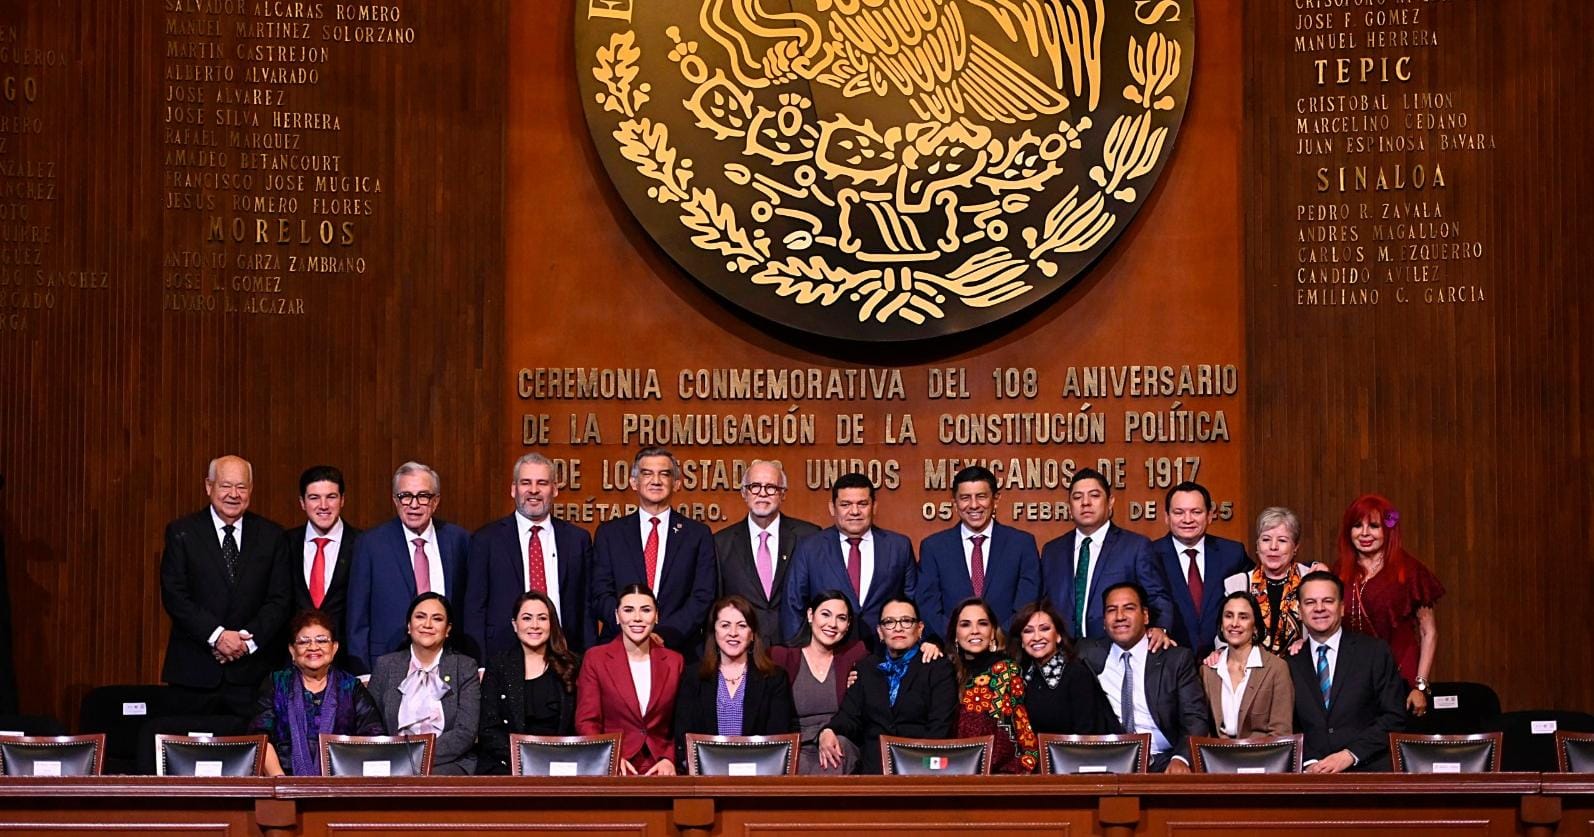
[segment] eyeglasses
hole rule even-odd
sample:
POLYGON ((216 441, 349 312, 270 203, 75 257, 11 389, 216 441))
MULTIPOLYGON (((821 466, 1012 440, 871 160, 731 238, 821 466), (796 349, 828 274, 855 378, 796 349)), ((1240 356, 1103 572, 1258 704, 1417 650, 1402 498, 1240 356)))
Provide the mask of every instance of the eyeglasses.
POLYGON ((320 636, 316 637, 299 638, 294 640, 294 645, 299 648, 303 649, 315 646, 323 646, 330 645, 333 641, 331 637, 327 636, 320 636))
POLYGON ((908 629, 919 623, 920 619, 913 617, 902 617, 898 618, 891 618, 881 619, 879 623, 881 627, 888 629, 908 629))
POLYGON ((414 493, 408 492, 394 494, 395 501, 404 506, 427 506, 432 504, 436 500, 439 495, 429 492, 414 493))
POLYGON ((773 496, 785 491, 785 487, 774 484, 760 483, 750 483, 743 486, 743 490, 753 495, 766 496, 773 496))

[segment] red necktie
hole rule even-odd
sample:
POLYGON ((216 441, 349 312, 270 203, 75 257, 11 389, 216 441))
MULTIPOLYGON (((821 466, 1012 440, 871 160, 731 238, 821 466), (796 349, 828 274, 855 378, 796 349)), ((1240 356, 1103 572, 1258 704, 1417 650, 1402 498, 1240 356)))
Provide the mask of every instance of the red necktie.
POLYGON ((325 576, 325 565, 326 561, 325 548, 326 544, 330 542, 330 538, 319 537, 312 539, 317 548, 312 563, 308 585, 312 605, 317 608, 321 608, 324 598, 326 589, 325 576))
POLYGON ((547 581, 542 548, 539 535, 540 525, 533 525, 530 530, 528 542, 528 570, 527 574, 528 584, 527 591, 547 592, 547 581))
POLYGON ((982 535, 974 535, 971 539, 973 543, 970 562, 970 577, 974 597, 983 597, 985 582, 984 560, 982 549, 982 543, 986 536, 982 535))
POLYGON ((1189 567, 1187 575, 1187 585, 1194 604, 1198 612, 1202 604, 1204 591, 1203 584, 1197 565, 1197 550, 1191 548, 1184 551, 1189 559, 1189 567))
POLYGON ((658 564, 659 540, 658 528, 661 520, 656 517, 650 518, 651 527, 644 549, 645 568, 646 576, 645 584, 652 590, 658 564))
POLYGON ((862 599, 862 559, 860 545, 862 537, 848 537, 849 551, 847 562, 847 569, 850 581, 861 605, 862 599))

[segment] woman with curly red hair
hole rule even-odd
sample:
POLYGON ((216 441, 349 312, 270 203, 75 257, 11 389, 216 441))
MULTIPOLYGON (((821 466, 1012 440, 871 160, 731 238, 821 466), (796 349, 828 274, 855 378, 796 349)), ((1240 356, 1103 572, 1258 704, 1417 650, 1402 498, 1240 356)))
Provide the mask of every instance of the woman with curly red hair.
POLYGON ((1437 635, 1434 607, 1446 590, 1431 571, 1403 548, 1399 512, 1388 499, 1376 494, 1366 494, 1354 501, 1343 515, 1337 539, 1338 560, 1335 571, 1345 585, 1345 624, 1353 630, 1380 638, 1389 644, 1403 678, 1411 689, 1406 701, 1408 709, 1420 717, 1428 710, 1428 680, 1437 644, 1437 635))

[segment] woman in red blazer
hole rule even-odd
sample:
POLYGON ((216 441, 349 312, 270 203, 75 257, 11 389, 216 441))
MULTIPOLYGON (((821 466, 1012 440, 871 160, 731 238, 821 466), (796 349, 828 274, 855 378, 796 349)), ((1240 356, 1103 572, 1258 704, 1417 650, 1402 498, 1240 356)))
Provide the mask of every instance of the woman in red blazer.
POLYGON ((674 775, 674 743, 672 732, 675 700, 684 663, 681 655, 664 647, 654 632, 658 619, 656 599, 644 585, 629 585, 621 591, 614 617, 621 636, 586 653, 579 678, 575 724, 579 736, 621 732, 621 775, 674 775))

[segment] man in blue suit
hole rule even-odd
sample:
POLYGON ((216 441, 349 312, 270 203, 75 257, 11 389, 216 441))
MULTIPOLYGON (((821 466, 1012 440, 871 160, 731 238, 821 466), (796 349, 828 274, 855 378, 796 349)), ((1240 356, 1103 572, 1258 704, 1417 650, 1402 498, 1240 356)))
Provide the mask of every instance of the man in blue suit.
POLYGON ((1196 482, 1184 481, 1167 491, 1164 507, 1169 533, 1152 543, 1152 553, 1163 574, 1173 607, 1170 635, 1177 644, 1193 649, 1198 659, 1204 658, 1215 646, 1225 579, 1231 575, 1248 570, 1251 563, 1240 543, 1206 533, 1215 509, 1208 489, 1196 482))
POLYGON ((919 573, 908 537, 873 526, 876 487, 866 475, 851 472, 834 481, 829 509, 835 524, 801 541, 793 554, 786 587, 782 619, 782 634, 791 638, 801 630, 810 598, 826 590, 844 591, 869 628, 861 633, 872 649, 883 604, 896 597, 913 601, 919 573))
POLYGON ((916 599, 928 636, 945 644, 954 638, 944 635, 956 604, 971 597, 981 597, 989 604, 1003 627, 1018 609, 1038 599, 1040 592, 1040 571, 1037 544, 1032 534, 995 522, 994 511, 999 492, 995 475, 985 467, 971 466, 954 475, 952 492, 960 524, 927 537, 921 544, 916 599))
MULTIPOLYGON (((399 467, 393 479, 393 499, 397 517, 363 534, 357 542, 349 581, 347 611, 347 636, 350 664, 356 673, 368 673, 378 657, 398 649, 405 641, 409 604, 419 592, 434 591, 460 602, 467 577, 469 535, 463 528, 433 518, 440 503, 440 480, 434 469, 413 460, 399 467)), ((474 657, 480 654, 468 637, 462 652, 474 657)))
POLYGON ((1099 472, 1085 467, 1076 472, 1070 484, 1069 507, 1076 528, 1044 545, 1041 557, 1043 590, 1068 623, 1068 630, 1077 638, 1104 635, 1104 591, 1121 582, 1135 582, 1147 591, 1153 626, 1147 633, 1154 651, 1173 644, 1167 632, 1173 608, 1160 572, 1151 555, 1149 539, 1110 524, 1114 504, 1109 481, 1099 472))
POLYGON ((591 617, 605 623, 599 639, 607 640, 619 634, 615 622, 619 590, 631 584, 643 584, 655 593, 659 620, 657 632, 667 647, 683 654, 689 660, 701 656, 703 631, 718 585, 716 555, 710 528, 671 509, 670 499, 681 487, 681 469, 675 456, 666 448, 650 447, 639 450, 632 463, 630 485, 638 499, 638 511, 600 524, 594 537, 590 600, 591 617))
POLYGON ((523 455, 515 464, 511 489, 516 512, 483 526, 472 535, 464 607, 465 633, 478 637, 487 659, 519 646, 513 623, 517 600, 524 593, 535 589, 551 598, 569 650, 578 655, 595 639, 595 623, 588 616, 588 569, 592 542, 586 530, 551 516, 558 489, 553 463, 540 453, 523 455))

